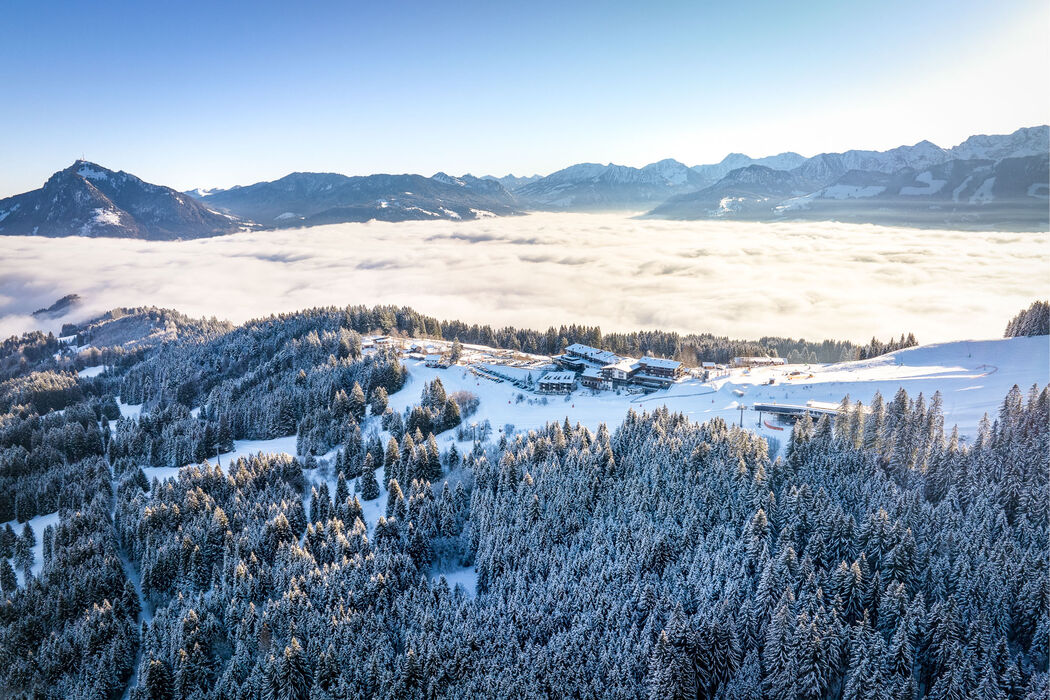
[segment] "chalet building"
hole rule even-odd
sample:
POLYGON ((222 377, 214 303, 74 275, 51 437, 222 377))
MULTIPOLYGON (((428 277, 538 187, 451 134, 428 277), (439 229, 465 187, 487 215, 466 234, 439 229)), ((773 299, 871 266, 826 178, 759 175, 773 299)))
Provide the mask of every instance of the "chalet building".
POLYGON ((588 362, 581 358, 567 354, 552 357, 557 364, 568 371, 577 372, 582 372, 591 366, 588 362))
POLYGON ((588 388, 598 390, 610 390, 614 387, 612 381, 603 376, 601 369, 596 367, 585 367, 580 375, 580 384, 588 388))
POLYGON ((543 375, 538 382, 540 392, 546 393, 565 394, 571 393, 576 385, 575 373, 568 371, 562 372, 549 372, 543 375))
POLYGON ((638 360, 639 372, 647 376, 667 378, 675 379, 683 375, 685 370, 684 365, 680 362, 670 359, 650 357, 643 357, 638 360))
POLYGON ((731 361, 731 366, 735 368, 748 367, 755 367, 778 366, 784 365, 786 362, 783 358, 777 357, 767 357, 753 356, 751 357, 734 357, 731 361))
POLYGON ((577 343, 566 347, 565 354, 572 358, 581 359, 593 364, 603 366, 616 363, 623 358, 610 351, 595 348, 577 343))
POLYGON ((429 354, 425 356, 425 366, 432 368, 448 368, 450 364, 448 357, 440 354, 429 354))
POLYGON ((566 371, 579 374, 579 381, 582 386, 593 389, 604 390, 631 385, 637 385, 652 388, 667 388, 686 373, 684 365, 678 361, 662 358, 646 357, 639 359, 620 356, 608 351, 576 343, 568 346, 563 354, 552 358, 566 371))
POLYGON ((617 362, 612 363, 602 366, 600 370, 602 376, 614 384, 626 384, 639 371, 639 364, 630 358, 618 358, 617 362))
POLYGON ((713 362, 705 361, 701 363, 700 372, 703 378, 707 379, 728 374, 728 367, 725 365, 713 362))

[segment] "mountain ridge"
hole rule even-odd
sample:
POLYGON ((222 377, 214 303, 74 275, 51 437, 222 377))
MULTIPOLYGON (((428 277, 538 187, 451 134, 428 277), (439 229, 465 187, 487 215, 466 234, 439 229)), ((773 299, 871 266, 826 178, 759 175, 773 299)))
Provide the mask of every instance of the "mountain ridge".
POLYGON ((25 235, 141 238, 151 240, 168 240, 206 237, 234 232, 244 228, 245 222, 214 211, 188 196, 171 188, 146 182, 125 171, 113 171, 88 161, 77 160, 70 166, 53 174, 41 188, 0 200, 0 235, 25 235))
POLYGON ((499 182, 470 176, 453 177, 441 172, 430 177, 414 174, 376 174, 364 176, 348 176, 335 173, 295 172, 273 181, 266 181, 209 194, 205 199, 210 205, 234 215, 248 218, 265 227, 274 228, 375 220, 388 221, 423 220, 463 220, 522 213, 511 195, 499 182))
POLYGON ((691 166, 669 157, 638 168, 611 163, 579 162, 544 176, 503 176, 384 174, 349 176, 337 173, 294 172, 278 179, 222 189, 199 188, 182 192, 83 160, 53 174, 40 188, 0 200, 0 235, 86 236, 174 240, 221 235, 251 228, 284 228, 348 222, 428 220, 460 221, 538 211, 592 212, 597 211, 644 212, 645 217, 683 219, 736 218, 759 220, 827 219, 923 226, 1001 227, 1028 230, 1048 230, 1047 154, 1050 150, 1050 125, 1020 128, 1009 134, 971 136, 949 149, 926 140, 882 151, 856 149, 807 157, 791 151, 759 158, 733 152, 715 164, 691 166))

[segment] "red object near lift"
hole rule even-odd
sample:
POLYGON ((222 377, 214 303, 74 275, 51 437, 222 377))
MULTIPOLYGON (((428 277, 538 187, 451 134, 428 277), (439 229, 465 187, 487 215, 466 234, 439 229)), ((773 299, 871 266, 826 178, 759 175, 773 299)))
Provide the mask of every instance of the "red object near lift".
POLYGON ((763 425, 768 428, 773 430, 782 431, 784 430, 784 428, 780 426, 776 426, 771 424, 767 421, 763 421, 763 425))

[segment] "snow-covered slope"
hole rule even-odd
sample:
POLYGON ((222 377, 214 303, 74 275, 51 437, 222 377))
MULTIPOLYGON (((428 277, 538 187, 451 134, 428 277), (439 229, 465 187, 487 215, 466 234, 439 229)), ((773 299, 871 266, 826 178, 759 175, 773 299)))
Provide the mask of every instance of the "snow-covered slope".
POLYGON ((998 160, 1009 158, 1046 155, 1050 149, 1050 125, 1021 128, 1009 135, 974 135, 949 150, 951 158, 964 159, 998 160))
MULTIPOLYGON (((481 397, 480 409, 467 423, 489 420, 496 433, 509 423, 517 431, 540 427, 549 421, 569 419, 595 430, 602 422, 612 427, 622 422, 628 410, 651 410, 662 405, 702 422, 717 416, 735 424, 743 418, 744 425, 770 437, 783 438, 786 433, 758 424, 758 415, 746 409, 741 416, 739 405, 749 406, 757 401, 799 404, 814 401, 838 404, 845 395, 868 404, 877 390, 889 401, 901 386, 914 398, 921 392, 929 400, 935 392, 941 391, 946 425, 957 424, 962 435, 972 437, 984 413, 994 416, 1005 395, 1015 383, 1026 391, 1033 383, 1044 387, 1050 380, 1050 337, 1037 337, 954 342, 921 346, 862 361, 822 365, 790 365, 773 369, 734 370, 729 376, 706 383, 696 379, 682 380, 669 389, 644 396, 578 390, 568 397, 538 395, 521 391, 508 382, 496 382, 476 376, 463 366, 445 369, 427 368, 422 361, 408 361, 410 377, 404 389, 390 397, 390 406, 399 412, 418 402, 424 384, 439 376, 447 391, 468 390, 481 397), (795 370, 802 374, 788 378, 795 370)), ((452 440, 451 432, 444 434, 441 440, 452 440)))
POLYGON ((650 207, 677 193, 698 189, 705 183, 703 178, 683 164, 672 159, 665 159, 640 168, 610 164, 582 163, 565 168, 517 189, 514 193, 521 201, 536 208, 565 210, 592 210, 634 209, 650 207))
POLYGON ((998 161, 954 158, 922 170, 906 169, 891 174, 851 170, 831 185, 810 193, 785 200, 774 207, 776 215, 800 218, 953 228, 1021 230, 1047 230, 1048 156, 1044 154, 1006 158, 998 161))
POLYGON ((709 183, 713 183, 728 175, 731 171, 751 165, 758 165, 778 170, 791 170, 803 164, 807 159, 803 156, 794 152, 785 152, 780 154, 755 159, 740 153, 731 153, 718 163, 693 166, 692 170, 698 174, 709 183))
POLYGON ((530 183, 540 179, 543 176, 536 174, 529 176, 516 176, 512 174, 508 174, 500 177, 489 175, 484 176, 480 179, 486 179, 498 182, 511 192, 530 183))
POLYGON ((758 165, 749 165, 731 172, 715 184, 698 191, 679 195, 670 199, 650 212, 651 216, 663 218, 712 218, 733 217, 763 218, 771 215, 775 206, 786 198, 801 195, 808 191, 808 183, 791 172, 758 165))
POLYGON ((906 168, 921 170, 949 159, 949 152, 928 141, 922 141, 912 146, 902 146, 886 151, 851 150, 841 153, 826 153, 815 156, 793 170, 796 175, 817 185, 829 184, 851 170, 885 173, 893 173, 906 168))

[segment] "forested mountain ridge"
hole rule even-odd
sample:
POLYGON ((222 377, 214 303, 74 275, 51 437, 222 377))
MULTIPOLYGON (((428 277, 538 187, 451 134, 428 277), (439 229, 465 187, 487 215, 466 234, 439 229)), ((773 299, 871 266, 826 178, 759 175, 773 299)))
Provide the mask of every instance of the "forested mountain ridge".
MULTIPOLYGON (((787 358, 793 362, 833 362, 867 357, 916 344, 913 335, 884 343, 874 340, 866 346, 830 339, 821 341, 767 336, 755 340, 735 339, 701 332, 689 333, 655 330, 605 334, 598 326, 572 324, 540 330, 506 326, 500 328, 457 320, 444 320, 418 312, 409 307, 352 305, 344 308, 329 307, 299 313, 323 312, 345 315, 347 328, 359 334, 381 333, 413 338, 438 338, 538 354, 555 355, 572 343, 582 343, 628 355, 652 354, 676 359, 693 366, 705 361, 725 363, 733 356, 770 354, 787 358)), ((224 332, 233 328, 230 324, 212 319, 195 321, 176 311, 156 309, 115 309, 95 319, 79 324, 67 324, 63 333, 77 334, 82 343, 101 349, 117 345, 142 344, 148 336, 151 343, 165 337, 171 340, 176 332, 186 332, 194 324, 193 332, 224 332), (142 316, 147 311, 153 315, 166 314, 162 321, 142 316)), ((285 319, 296 314, 283 314, 270 318, 285 319)))
POLYGON ((237 216, 250 219, 267 228, 296 227, 347 222, 429 220, 465 220, 522 213, 518 203, 499 182, 470 176, 452 177, 440 172, 430 177, 411 174, 379 174, 351 177, 333 173, 293 173, 277 180, 219 191, 201 197, 202 202, 237 216))
POLYGON ((781 453, 756 434, 715 419, 701 425, 665 408, 629 412, 620 425, 589 429, 564 420, 474 443, 448 439, 461 411, 439 382, 405 384, 407 369, 393 352, 362 352, 357 327, 397 329, 425 318, 388 308, 349 307, 275 316, 226 329, 207 324, 146 348, 93 378, 46 371, 51 354, 23 352, 27 371, 39 374, 0 415, 0 521, 9 520, 0 537, 0 693, 60 698, 128 695, 133 698, 611 697, 616 698, 1040 698, 1046 694, 1050 601, 1047 585, 1047 518, 1050 397, 1046 388, 1012 389, 968 443, 944 425, 941 395, 877 397, 863 408, 846 398, 836 420, 799 421, 781 453), (298 455, 247 456, 184 468, 166 480, 161 469, 208 460, 238 439, 293 435, 298 455), (473 566, 477 590, 452 588, 435 572, 473 566), (422 394, 403 411, 391 411, 386 400, 404 386, 422 394), (55 393, 42 379, 65 376, 69 391, 55 393))

